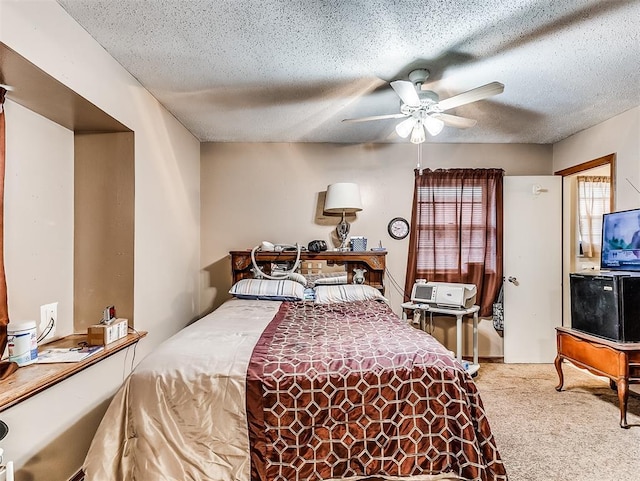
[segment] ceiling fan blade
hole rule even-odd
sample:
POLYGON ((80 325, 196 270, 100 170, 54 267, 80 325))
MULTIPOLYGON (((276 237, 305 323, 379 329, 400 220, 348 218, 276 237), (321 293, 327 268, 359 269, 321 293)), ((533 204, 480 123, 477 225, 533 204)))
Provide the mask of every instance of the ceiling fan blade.
POLYGON ((399 97, 400 97, 403 103, 409 106, 414 107, 419 107, 421 104, 420 99, 416 90, 412 82, 400 80, 389 83, 391 86, 399 97))
POLYGON ((477 122, 475 119, 471 119, 467 118, 443 113, 433 114, 434 117, 438 118, 443 121, 445 125, 454 127, 459 128, 467 128, 475 126, 477 122))
POLYGON ((488 97, 502 93, 504 90, 504 84, 497 82, 493 82, 440 101, 438 103, 438 107, 443 111, 447 110, 466 104, 484 99, 488 97))
POLYGON ((403 118, 407 115, 400 113, 397 114, 390 114, 374 116, 365 117, 348 119, 343 119, 342 122, 361 122, 377 120, 403 118))

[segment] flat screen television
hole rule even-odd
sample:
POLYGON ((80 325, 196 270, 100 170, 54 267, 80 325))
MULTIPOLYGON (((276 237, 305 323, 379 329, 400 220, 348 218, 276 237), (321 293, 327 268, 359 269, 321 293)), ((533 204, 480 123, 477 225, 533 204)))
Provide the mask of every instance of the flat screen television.
POLYGON ((603 215, 601 269, 606 270, 640 271, 640 208, 630 210, 608 213, 603 215))

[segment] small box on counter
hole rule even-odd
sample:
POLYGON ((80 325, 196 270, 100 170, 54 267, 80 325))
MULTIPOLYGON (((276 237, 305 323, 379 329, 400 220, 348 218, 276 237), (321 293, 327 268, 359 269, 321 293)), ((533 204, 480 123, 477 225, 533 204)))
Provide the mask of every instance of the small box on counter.
POLYGON ((350 240, 351 246, 351 251, 366 251, 367 247, 367 238, 366 238, 362 236, 352 236, 350 240))
POLYGON ((100 345, 105 346, 127 336, 128 328, 128 320, 119 318, 114 320, 111 324, 101 324, 89 326, 87 334, 87 341, 89 345, 100 345))

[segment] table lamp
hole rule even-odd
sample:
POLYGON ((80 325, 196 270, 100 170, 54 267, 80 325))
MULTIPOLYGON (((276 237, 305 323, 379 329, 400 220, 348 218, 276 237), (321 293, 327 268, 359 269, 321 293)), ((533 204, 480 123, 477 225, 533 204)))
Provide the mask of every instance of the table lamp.
POLYGON ((345 219, 345 213, 354 213, 362 210, 362 204, 358 185, 354 183, 336 183, 328 186, 325 201, 324 211, 330 213, 342 213, 342 219, 336 228, 337 235, 341 243, 340 250, 347 250, 346 242, 350 229, 350 225, 345 219))

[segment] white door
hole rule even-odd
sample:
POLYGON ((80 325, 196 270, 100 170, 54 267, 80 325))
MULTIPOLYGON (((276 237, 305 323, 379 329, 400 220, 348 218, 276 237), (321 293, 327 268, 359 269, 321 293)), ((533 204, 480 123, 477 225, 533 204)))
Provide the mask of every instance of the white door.
POLYGON ((552 363, 556 355, 556 342, 555 327, 562 325, 562 178, 558 176, 504 176, 504 253, 503 268, 505 280, 504 285, 504 363, 552 363))

